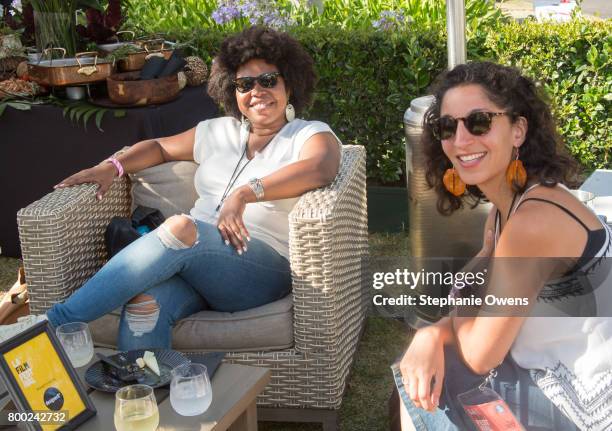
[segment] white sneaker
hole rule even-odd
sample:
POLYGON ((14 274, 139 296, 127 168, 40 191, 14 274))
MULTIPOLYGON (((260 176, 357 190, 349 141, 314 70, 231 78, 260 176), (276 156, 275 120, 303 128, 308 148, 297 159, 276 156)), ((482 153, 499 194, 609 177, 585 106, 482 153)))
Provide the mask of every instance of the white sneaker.
POLYGON ((7 325, 0 325, 0 343, 1 343, 33 326, 38 323, 48 319, 45 313, 41 315, 29 315, 18 318, 18 320, 16 323, 7 325))

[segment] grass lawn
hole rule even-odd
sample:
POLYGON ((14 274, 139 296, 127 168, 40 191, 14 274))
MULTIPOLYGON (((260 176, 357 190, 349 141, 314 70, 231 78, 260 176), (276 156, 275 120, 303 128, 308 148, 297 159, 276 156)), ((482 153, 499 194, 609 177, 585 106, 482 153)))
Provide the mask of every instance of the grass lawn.
MULTIPOLYGON (((399 321, 372 316, 367 319, 365 331, 359 346, 340 411, 340 431, 388 431, 387 401, 393 386, 389 365, 405 348, 409 340, 409 333, 399 321)), ((389 255, 406 255, 408 247, 408 239, 405 233, 397 234, 370 234, 370 252, 372 256, 389 255)), ((0 290, 7 291, 16 279, 18 260, 0 256, 0 290)), ((310 431, 321 430, 321 426, 317 424, 271 423, 260 423, 259 429, 263 431, 310 431)))

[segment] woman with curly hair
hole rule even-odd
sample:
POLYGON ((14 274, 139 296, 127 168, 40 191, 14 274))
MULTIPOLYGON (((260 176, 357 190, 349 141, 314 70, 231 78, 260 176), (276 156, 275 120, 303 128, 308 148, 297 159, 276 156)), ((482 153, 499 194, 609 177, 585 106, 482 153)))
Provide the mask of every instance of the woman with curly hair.
POLYGON ((214 63, 208 89, 211 96, 224 107, 227 116, 201 122, 195 127, 177 135, 139 142, 115 159, 77 173, 61 182, 57 187, 65 187, 85 183, 98 183, 97 197, 101 199, 115 177, 166 162, 179 160, 196 161, 199 165, 194 179, 198 198, 189 214, 172 216, 157 229, 134 242, 115 256, 84 285, 63 303, 56 304, 45 314, 53 326, 76 321, 92 321, 123 305, 118 342, 120 350, 171 347, 171 327, 180 319, 205 308, 228 312, 244 310, 275 301, 287 295, 291 288, 291 276, 288 258, 288 214, 302 193, 331 183, 339 169, 341 143, 327 124, 295 118, 311 101, 316 78, 311 56, 288 34, 261 27, 252 27, 224 41, 214 63))
MULTIPOLYGON (((611 229, 570 193, 563 184, 572 184, 574 164, 564 152, 550 110, 533 81, 525 77, 516 69, 486 62, 475 62, 455 67, 441 76, 434 87, 435 101, 426 114, 423 137, 428 183, 437 192, 439 212, 449 215, 464 205, 474 205, 484 199, 494 204, 485 225, 483 247, 478 256, 485 258, 493 257, 488 286, 499 296, 529 298, 532 307, 526 312, 491 315, 482 309, 468 317, 455 311, 433 324, 418 330, 400 363, 396 381, 403 398, 401 413, 403 430, 481 430, 468 418, 457 396, 480 386, 488 373, 494 388, 514 412, 526 430, 611 430, 612 426, 612 272, 606 259, 612 255, 611 229)), ((453 288, 451 297, 468 296, 453 288)), ((507 424, 497 429, 516 429, 507 424)))

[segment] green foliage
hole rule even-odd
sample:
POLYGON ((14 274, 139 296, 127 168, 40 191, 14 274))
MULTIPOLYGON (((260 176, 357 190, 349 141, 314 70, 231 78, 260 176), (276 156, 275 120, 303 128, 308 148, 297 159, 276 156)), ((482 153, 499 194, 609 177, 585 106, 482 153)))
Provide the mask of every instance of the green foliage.
POLYGON ((501 63, 515 65, 533 78, 539 81, 550 96, 559 130, 572 154, 589 171, 599 168, 612 169, 612 21, 589 21, 576 19, 566 24, 526 22, 522 24, 511 23, 501 28, 499 32, 490 32, 485 44, 492 56, 501 63))
MULTIPOLYGON (((323 10, 308 5, 308 1, 300 0, 298 7, 292 0, 269 0, 274 9, 288 15, 296 26, 314 28, 331 24, 338 26, 343 29, 371 28, 374 21, 378 19, 383 11, 400 11, 407 17, 405 24, 407 29, 413 23, 443 28, 445 24, 446 14, 446 2, 442 0, 323 0, 323 10)), ((171 2, 164 0, 129 0, 126 7, 128 21, 125 26, 138 29, 146 33, 163 32, 167 33, 182 32, 191 32, 195 29, 210 30, 238 31, 250 24, 246 18, 237 19, 222 25, 217 24, 211 16, 221 2, 206 0, 183 0, 171 2)), ((498 19, 502 15, 492 4, 491 0, 466 0, 466 13, 473 27, 479 27, 483 20, 498 19)), ((254 0, 232 0, 237 3, 246 3, 254 0)))
MULTIPOLYGON (((323 11, 304 7, 292 9, 290 0, 277 0, 278 6, 290 11, 297 25, 286 29, 299 40, 313 56, 319 77, 315 102, 304 117, 328 122, 345 144, 366 145, 368 177, 371 184, 402 184, 404 177, 405 161, 402 117, 412 99, 425 94, 432 80, 446 68, 445 2, 441 0, 326 0, 323 11), (384 10, 401 11, 407 18, 403 26, 390 31, 376 30, 372 25, 384 10)), ((468 52, 469 59, 487 59, 517 66, 541 82, 550 95, 560 130, 571 152, 588 171, 598 168, 612 168, 610 106, 612 99, 610 60, 612 21, 590 22, 577 20, 564 24, 526 22, 522 24, 510 22, 488 0, 468 0, 466 4, 468 52)), ((164 31, 177 40, 189 40, 195 52, 210 64, 223 38, 247 25, 245 21, 233 21, 220 27, 210 18, 217 5, 203 0, 184 0, 171 3, 160 0, 141 0, 129 2, 131 25, 151 32, 164 31)))
POLYGON ((295 33, 298 38, 309 50, 313 56, 319 75, 319 82, 314 104, 305 117, 317 118, 330 124, 344 143, 365 145, 367 150, 367 171, 372 183, 393 183, 402 181, 405 162, 405 149, 402 119, 404 112, 414 98, 424 94, 433 77, 444 67, 445 55, 441 32, 422 28, 412 32, 400 34, 391 34, 363 29, 339 31, 332 26, 314 31, 304 29, 295 33))
POLYGON ((63 116, 78 124, 80 120, 86 131, 89 118, 93 118, 96 126, 99 131, 104 132, 101 126, 104 117, 107 112, 112 112, 115 118, 122 118, 126 116, 126 111, 123 109, 108 109, 93 105, 85 101, 67 101, 56 99, 55 105, 63 107, 63 116))
POLYGON ((127 11, 127 21, 124 27, 138 30, 144 33, 183 31, 191 32, 195 29, 217 29, 218 27, 211 17, 212 12, 216 9, 216 2, 207 0, 184 0, 178 1, 156 0, 130 0, 125 2, 127 11))

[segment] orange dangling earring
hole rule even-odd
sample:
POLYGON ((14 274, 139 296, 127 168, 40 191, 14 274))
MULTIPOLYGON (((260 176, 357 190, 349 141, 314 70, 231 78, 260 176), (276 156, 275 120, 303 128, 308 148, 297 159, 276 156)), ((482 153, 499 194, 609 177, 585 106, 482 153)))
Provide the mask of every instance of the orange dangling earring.
POLYGON ((458 197, 464 194, 466 189, 466 185, 461 179, 454 168, 454 167, 446 170, 443 177, 443 183, 447 191, 448 191, 455 196, 458 197))
POLYGON ((516 148, 516 156, 514 160, 510 162, 506 172, 506 179, 508 184, 512 189, 515 185, 521 188, 525 186, 527 179, 527 175, 526 171, 522 162, 519 158, 519 150, 520 149, 516 148))

